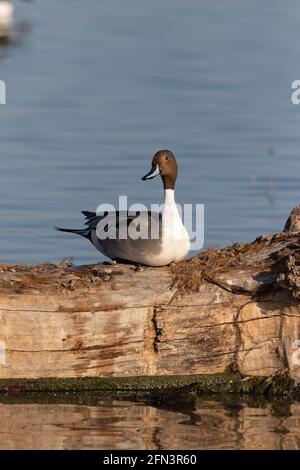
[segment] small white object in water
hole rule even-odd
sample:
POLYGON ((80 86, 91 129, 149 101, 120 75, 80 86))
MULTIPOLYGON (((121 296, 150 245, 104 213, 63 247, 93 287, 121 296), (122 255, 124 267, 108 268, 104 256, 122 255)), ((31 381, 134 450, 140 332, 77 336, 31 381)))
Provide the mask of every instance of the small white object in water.
POLYGON ((0 34, 2 30, 3 31, 7 31, 11 28, 13 21, 13 16, 14 8, 10 0, 0 0, 0 34))

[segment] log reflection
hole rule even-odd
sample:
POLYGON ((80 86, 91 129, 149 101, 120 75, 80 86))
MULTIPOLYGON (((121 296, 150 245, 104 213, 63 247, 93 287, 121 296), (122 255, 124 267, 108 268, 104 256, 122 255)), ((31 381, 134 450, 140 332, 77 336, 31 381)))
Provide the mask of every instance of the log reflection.
POLYGON ((300 403, 227 403, 214 401, 196 400, 193 404, 158 407, 147 404, 105 399, 92 404, 42 403, 0 403, 1 432, 0 449, 159 449, 300 449, 300 403))

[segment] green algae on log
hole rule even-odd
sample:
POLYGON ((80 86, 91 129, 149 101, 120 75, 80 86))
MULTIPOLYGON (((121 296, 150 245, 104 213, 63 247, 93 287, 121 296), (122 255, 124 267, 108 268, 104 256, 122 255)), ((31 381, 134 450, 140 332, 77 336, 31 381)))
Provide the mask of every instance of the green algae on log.
MULTIPOLYGON (((187 377, 189 384, 193 375, 226 377, 229 370, 241 375, 245 387, 251 383, 250 377, 261 381, 285 372, 296 385, 300 378, 300 233, 294 230, 296 224, 288 224, 293 230, 258 238, 251 244, 235 244, 231 247, 218 250, 207 250, 189 260, 169 267, 157 268, 143 268, 122 264, 101 264, 90 266, 71 266, 67 263, 32 266, 0 265, 0 379, 27 380, 32 384, 38 379, 60 384, 67 380, 83 379, 82 387, 96 379, 113 381, 120 377, 135 381, 137 377, 147 377, 150 381, 161 376, 170 376, 171 381, 177 376, 187 377)), ((220 387, 227 388, 222 378, 220 387)))
POLYGON ((98 396, 105 396, 127 398, 143 398, 176 400, 210 394, 218 395, 223 394, 229 394, 251 396, 283 396, 300 397, 300 387, 289 377, 288 372, 283 372, 274 376, 266 377, 241 376, 241 374, 229 372, 221 374, 170 376, 124 377, 109 377, 60 378, 34 379, 0 379, 0 395, 14 396, 35 393, 64 392, 97 392, 98 396))

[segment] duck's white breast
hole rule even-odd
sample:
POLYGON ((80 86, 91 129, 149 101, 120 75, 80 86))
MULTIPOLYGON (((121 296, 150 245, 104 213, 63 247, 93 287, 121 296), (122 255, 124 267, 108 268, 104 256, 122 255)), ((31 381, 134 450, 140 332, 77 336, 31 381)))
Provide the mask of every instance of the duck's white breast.
POLYGON ((190 249, 190 239, 187 231, 182 222, 174 197, 174 191, 168 188, 165 192, 165 199, 163 212, 162 231, 162 238, 163 240, 161 257, 170 258, 169 262, 182 260, 188 253, 190 249))

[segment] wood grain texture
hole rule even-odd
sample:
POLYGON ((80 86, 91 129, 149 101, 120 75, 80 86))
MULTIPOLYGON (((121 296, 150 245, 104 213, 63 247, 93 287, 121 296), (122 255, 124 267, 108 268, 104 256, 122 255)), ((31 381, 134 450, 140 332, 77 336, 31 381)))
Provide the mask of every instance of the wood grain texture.
POLYGON ((129 265, 98 265, 77 267, 60 265, 18 266, 0 265, 0 378, 81 377, 101 377, 203 374, 222 373, 229 369, 237 370, 246 375, 269 376, 287 369, 292 378, 300 380, 300 335, 299 270, 300 234, 288 232, 270 236, 261 237, 251 244, 238 245, 218 251, 210 250, 176 266, 160 268, 139 268, 129 265))

